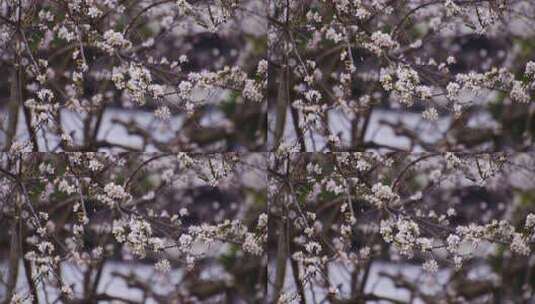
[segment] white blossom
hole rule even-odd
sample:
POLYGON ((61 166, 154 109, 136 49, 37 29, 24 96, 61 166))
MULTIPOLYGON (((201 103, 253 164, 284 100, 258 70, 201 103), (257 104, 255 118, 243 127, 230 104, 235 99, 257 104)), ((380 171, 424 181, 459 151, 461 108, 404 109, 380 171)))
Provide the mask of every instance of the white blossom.
POLYGON ((438 272, 438 263, 433 259, 429 259, 431 260, 427 260, 422 266, 424 270, 430 273, 434 273, 438 272))

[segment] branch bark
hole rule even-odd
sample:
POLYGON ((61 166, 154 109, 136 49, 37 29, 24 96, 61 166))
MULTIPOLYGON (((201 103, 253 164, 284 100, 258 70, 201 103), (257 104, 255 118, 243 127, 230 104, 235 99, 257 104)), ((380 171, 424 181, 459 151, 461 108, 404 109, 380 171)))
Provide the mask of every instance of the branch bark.
POLYGON ((20 229, 19 222, 19 216, 18 209, 15 215, 12 220, 10 228, 10 241, 9 260, 8 269, 7 284, 6 286, 7 290, 6 297, 3 302, 5 304, 9 304, 15 292, 18 277, 20 249, 19 236, 20 229))

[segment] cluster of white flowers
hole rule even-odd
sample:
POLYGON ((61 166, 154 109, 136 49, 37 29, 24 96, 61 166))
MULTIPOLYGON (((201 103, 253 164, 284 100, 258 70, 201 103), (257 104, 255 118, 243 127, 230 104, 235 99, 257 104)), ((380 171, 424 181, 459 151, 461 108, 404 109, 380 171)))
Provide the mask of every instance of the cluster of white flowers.
POLYGON ((50 175, 54 174, 55 170, 53 166, 49 163, 44 163, 44 162, 39 165, 39 171, 43 174, 50 174, 50 175))
POLYGON ((62 258, 58 255, 56 255, 56 250, 54 244, 44 238, 44 232, 42 228, 39 234, 29 238, 25 241, 37 249, 37 251, 31 250, 26 253, 24 257, 27 261, 32 262, 35 266, 36 275, 41 276, 48 277, 52 277, 57 268, 57 266, 60 262, 62 258))
POLYGON ((535 228, 535 214, 531 213, 526 216, 525 225, 525 229, 530 230, 534 228, 535 228))
POLYGON ((152 78, 150 71, 144 67, 136 64, 131 64, 128 70, 129 79, 126 84, 126 88, 131 96, 132 95, 133 99, 141 105, 145 104, 145 100, 144 96, 149 92, 149 88, 151 88, 152 78))
POLYGON ((277 304, 296 304, 301 303, 301 298, 298 294, 294 292, 292 293, 287 292, 283 292, 279 297, 277 301, 277 304))
POLYGON ((318 256, 319 250, 322 247, 316 247, 320 244, 316 243, 309 243, 309 246, 305 247, 308 249, 306 252, 300 251, 295 252, 292 256, 293 260, 300 263, 304 266, 304 272, 301 278, 305 282, 312 279, 321 272, 322 265, 326 260, 328 256, 318 256), (317 246, 312 246, 316 244, 317 246))
POLYGON ((105 193, 97 195, 97 198, 104 203, 112 207, 116 204, 129 201, 131 199, 131 195, 125 191, 125 189, 120 185, 116 184, 112 182, 105 185, 103 191, 105 193))
POLYGON ((526 62, 525 72, 524 72, 527 77, 533 80, 535 80, 535 62, 531 61, 530 60, 527 64, 526 62))
POLYGON ((398 249, 400 254, 412 257, 416 248, 419 243, 420 229, 417 223, 409 219, 400 218, 396 221, 390 220, 382 220, 380 224, 380 232, 384 240, 388 243, 393 243, 396 249, 398 249))
POLYGON ((325 187, 326 190, 334 193, 337 194, 343 193, 345 190, 343 185, 339 183, 332 179, 328 179, 330 180, 326 180, 325 187))
POLYGON ((168 259, 161 259, 155 264, 155 268, 160 272, 165 273, 169 272, 171 269, 171 265, 168 259))
POLYGON ((257 73, 259 76, 267 78, 268 74, 268 61, 263 59, 261 60, 260 60, 257 66, 257 73))
POLYGON ((359 159, 357 162, 356 167, 357 170, 363 172, 364 172, 370 169, 371 168, 371 164, 367 161, 363 159, 359 159))
POLYGON ((65 179, 60 179, 62 180, 58 180, 58 190, 67 194, 72 194, 77 192, 77 190, 76 186, 71 184, 65 179))
POLYGON ((117 51, 124 51, 128 49, 132 46, 132 43, 125 38, 122 33, 113 31, 114 30, 107 30, 103 36, 103 40, 98 42, 97 46, 111 55, 117 51))
POLYGON ((525 86, 524 85, 521 81, 513 81, 512 88, 510 92, 510 96, 513 101, 521 103, 528 103, 532 100, 528 93, 525 86))
POLYGON ((266 229, 267 228, 268 220, 268 215, 265 213, 263 213, 259 215, 257 224, 257 228, 260 230, 266 229))
POLYGON ((463 165, 463 161, 454 153, 450 152, 446 152, 444 155, 444 159, 446 160, 447 166, 449 168, 458 168, 462 166, 463 165))
POLYGON ((446 88, 447 92, 447 97, 452 100, 456 100, 459 95, 461 87, 458 83, 454 82, 450 82, 447 86, 446 88))
POLYGON ((447 0, 444 2, 444 6, 446 9, 447 16, 454 16, 458 15, 462 12, 462 8, 458 5, 452 0, 447 0))
POLYGON ((92 6, 90 8, 89 6, 88 13, 87 11, 88 16, 92 18, 92 19, 96 19, 100 17, 103 13, 101 10, 96 7, 92 6))
POLYGON ((128 220, 114 220, 112 232, 117 242, 126 244, 131 253, 138 257, 143 258, 146 256, 147 250, 158 252, 162 250, 164 246, 164 240, 157 237, 153 237, 153 230, 151 224, 142 218, 133 216, 128 220))
POLYGON ((525 237, 520 233, 515 233, 514 232, 512 241, 510 247, 511 251, 518 254, 526 256, 530 254, 531 250, 525 237))
POLYGON ((256 81, 249 79, 244 80, 243 95, 246 99, 257 102, 261 102, 263 101, 263 97, 262 88, 256 81))
POLYGON ((400 103, 410 106, 414 103, 414 99, 417 91, 417 89, 420 85, 420 79, 418 73, 413 69, 408 66, 402 65, 397 68, 396 72, 397 80, 393 87, 394 91, 399 94, 400 98, 400 103))
POLYGON ((390 34, 378 31, 371 34, 371 41, 364 44, 364 47, 378 56, 380 56, 385 52, 389 52, 387 51, 393 50, 399 47, 399 43, 392 39, 390 34))
POLYGON ((337 32, 335 28, 330 27, 326 32, 325 30, 325 38, 334 42, 337 43, 344 40, 344 35, 341 33, 337 32))
POLYGON ((429 108, 428 108, 423 112, 422 113, 422 117, 430 121, 434 121, 438 120, 438 113, 436 109, 437 108, 431 107, 429 108))
POLYGON ((224 241, 228 240, 240 243, 244 252, 255 255, 261 255, 264 251, 264 244, 267 240, 267 229, 260 229, 262 230, 259 235, 248 231, 246 226, 239 220, 230 221, 226 219, 223 223, 215 225, 210 225, 205 223, 199 226, 191 226, 188 230, 188 234, 186 238, 184 233, 180 239, 181 249, 187 251, 193 241, 197 241, 208 244, 211 244, 218 241, 224 241))
POLYGON ((104 165, 96 159, 91 159, 89 162, 88 168, 92 171, 98 171, 104 167, 104 165))
POLYGON ((57 29, 57 37, 60 39, 67 40, 65 41, 70 42, 76 39, 76 35, 74 31, 70 31, 67 27, 63 26, 62 26, 58 28, 57 29))
POLYGON ((434 273, 438 272, 438 264, 436 260, 435 259, 431 259, 429 260, 428 260, 422 264, 423 269, 428 272, 430 273, 434 273))
POLYGON ((154 111, 154 115, 159 118, 163 120, 169 120, 171 117, 171 113, 170 108, 164 105, 159 107, 154 111))
POLYGON ((34 119, 32 122, 33 126, 37 127, 37 126, 49 124, 49 123, 53 122, 53 117, 58 111, 61 106, 57 103, 53 103, 37 101, 32 98, 25 101, 25 106, 30 109, 33 115, 34 119))
POLYGON ((522 81, 516 80, 514 75, 505 68, 492 68, 491 70, 485 73, 479 73, 471 72, 467 74, 456 74, 457 83, 462 85, 462 87, 448 87, 448 93, 450 96, 450 88, 452 92, 451 96, 458 94, 459 89, 466 89, 478 94, 484 89, 493 89, 495 88, 508 91, 511 99, 516 102, 523 103, 527 103, 531 101, 527 86, 522 81))
MULTIPOLYGON (((368 8, 364 5, 362 0, 338 0, 334 1, 337 10, 346 14, 353 15, 357 17, 357 19, 362 20, 368 18, 371 14, 368 8)), ((374 6, 376 5, 378 1, 374 1, 374 6)), ((315 22, 320 22, 319 20, 315 22)))
MULTIPOLYGON (((464 241, 468 241, 472 242, 474 247, 478 246, 483 241, 488 241, 499 240, 510 243, 510 248, 512 252, 522 255, 529 255, 531 251, 528 241, 528 238, 523 234, 515 231, 515 227, 505 220, 498 221, 494 220, 486 225, 481 225, 471 224, 467 226, 461 226, 457 227, 457 234, 462 237, 464 241)), ((455 238, 450 241, 457 243, 456 245, 451 247, 458 246, 458 240, 455 238)))
POLYGON ((267 85, 266 79, 256 80, 248 78, 247 73, 236 66, 232 67, 225 66, 222 70, 215 72, 204 71, 199 73, 195 72, 189 73, 187 82, 181 82, 179 85, 180 96, 184 99, 188 98, 193 87, 201 89, 210 89, 222 87, 225 88, 232 88, 241 91, 244 99, 256 102, 261 102, 264 98, 264 90, 267 85))
POLYGON ((262 244, 254 233, 246 233, 245 236, 242 247, 244 251, 244 252, 255 255, 259 256, 263 254, 264 250, 262 246, 262 244))
POLYGON ((400 198, 398 194, 395 193, 389 185, 385 185, 381 183, 377 183, 372 186, 371 190, 372 194, 366 195, 366 199, 371 203, 377 207, 382 208, 386 206, 391 206, 397 204, 400 198))
POLYGON ((450 234, 447 239, 447 250, 451 253, 457 253, 460 248, 461 239, 458 235, 452 234, 450 234))
POLYGON ((187 0, 177 0, 176 3, 178 7, 180 15, 181 14, 185 14, 193 9, 193 7, 189 4, 187 0))

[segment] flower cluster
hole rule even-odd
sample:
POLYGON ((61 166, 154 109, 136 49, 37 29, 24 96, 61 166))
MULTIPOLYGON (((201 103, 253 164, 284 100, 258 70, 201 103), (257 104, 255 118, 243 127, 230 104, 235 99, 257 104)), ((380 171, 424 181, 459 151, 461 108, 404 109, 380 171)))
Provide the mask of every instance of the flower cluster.
POLYGON ((116 204, 120 204, 121 203, 126 202, 131 199, 131 195, 125 191, 123 187, 114 183, 109 183, 104 186, 103 193, 97 196, 100 201, 112 207, 116 204))
POLYGON ((374 32, 371 36, 371 41, 364 44, 365 48, 379 56, 386 52, 390 50, 394 50, 399 47, 399 44, 395 41, 392 38, 388 33, 378 32, 374 32))
POLYGON ((132 43, 126 39, 124 37, 122 33, 113 31, 114 30, 107 30, 103 36, 103 40, 97 43, 97 46, 106 52, 111 55, 117 51, 127 51, 132 45, 132 43))
POLYGON ((366 196, 366 199, 370 201, 374 205, 379 208, 391 206, 397 204, 400 198, 392 189, 390 186, 378 183, 373 185, 371 189, 372 194, 366 196))

